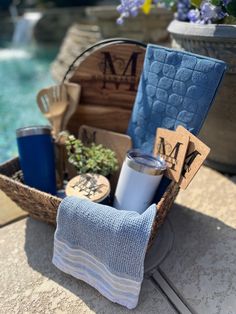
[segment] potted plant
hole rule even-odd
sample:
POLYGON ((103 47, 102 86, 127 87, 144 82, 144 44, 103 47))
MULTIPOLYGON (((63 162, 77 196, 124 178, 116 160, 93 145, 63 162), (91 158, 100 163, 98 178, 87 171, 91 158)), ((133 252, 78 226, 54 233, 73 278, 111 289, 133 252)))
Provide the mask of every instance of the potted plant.
POLYGON ((80 140, 75 138, 73 135, 69 135, 66 141, 66 146, 68 157, 68 162, 72 164, 75 168, 78 174, 93 173, 102 175, 108 177, 115 172, 118 168, 118 161, 115 154, 112 150, 105 148, 101 145, 96 145, 93 143, 89 146, 85 146, 80 140))
MULTIPOLYGON (((153 9, 148 16, 142 12, 134 19, 130 19, 126 21, 123 25, 117 25, 114 21, 119 17, 119 13, 116 9, 116 5, 112 5, 99 5, 92 7, 88 7, 86 10, 87 16, 94 20, 99 27, 103 38, 123 37, 130 38, 146 42, 167 42, 169 39, 169 35, 167 29, 168 24, 170 23, 173 18, 173 14, 169 9, 163 8, 153 9)), ((115 1, 111 1, 111 3, 115 1)))
MULTIPOLYGON (((168 30, 172 38, 172 47, 175 48, 220 59, 224 61, 228 64, 228 69, 206 122, 199 136, 212 148, 207 163, 214 168, 221 171, 236 174, 236 146, 232 143, 236 143, 236 108, 235 104, 236 92, 236 60, 235 56, 236 50, 236 0, 160 0, 158 3, 166 6, 175 11, 175 19, 169 25, 168 30)), ((139 9, 144 9, 147 13, 151 9, 152 1, 148 0, 132 1, 122 1, 118 9, 120 16, 117 23, 122 24, 128 16, 136 15, 139 9)))

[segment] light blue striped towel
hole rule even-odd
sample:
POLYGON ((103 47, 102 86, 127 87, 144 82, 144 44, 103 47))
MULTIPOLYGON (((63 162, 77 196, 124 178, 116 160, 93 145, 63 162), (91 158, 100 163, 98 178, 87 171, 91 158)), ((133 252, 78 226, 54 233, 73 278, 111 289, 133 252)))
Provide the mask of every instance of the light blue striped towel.
POLYGON ((82 199, 75 197, 68 197, 63 200, 58 209, 57 222, 57 227, 54 238, 54 245, 53 262, 60 270, 88 283, 99 291, 105 297, 130 309, 135 308, 138 302, 139 295, 144 273, 144 260, 156 210, 155 204, 152 205, 141 215, 135 212, 118 210, 112 207, 98 204, 82 199))

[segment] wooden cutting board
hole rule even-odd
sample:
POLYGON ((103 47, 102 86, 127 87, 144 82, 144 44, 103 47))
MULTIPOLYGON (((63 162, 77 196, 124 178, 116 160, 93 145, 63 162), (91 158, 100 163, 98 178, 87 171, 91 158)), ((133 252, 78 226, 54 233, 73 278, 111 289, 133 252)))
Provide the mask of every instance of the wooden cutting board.
POLYGON ((88 105, 79 104, 77 109, 72 118, 69 122, 67 128, 72 134, 77 135, 80 125, 89 125, 94 127, 113 131, 121 133, 126 133, 131 114, 131 110, 126 109, 122 108, 108 106, 88 105))
POLYGON ((83 143, 87 145, 93 143, 98 144, 102 144, 103 146, 112 150, 115 152, 119 163, 119 166, 121 166, 128 150, 132 149, 132 143, 131 138, 127 135, 113 132, 102 129, 96 128, 89 126, 84 125, 80 127, 79 132, 79 138, 83 143))
POLYGON ((73 68, 73 72, 68 81, 75 83, 80 84, 81 88, 81 98, 75 113, 68 122, 67 129, 76 136, 80 125, 90 125, 95 127, 117 132, 126 133, 129 120, 136 95, 140 76, 142 71, 144 58, 146 49, 137 45, 116 43, 104 45, 91 52, 78 64, 73 68))

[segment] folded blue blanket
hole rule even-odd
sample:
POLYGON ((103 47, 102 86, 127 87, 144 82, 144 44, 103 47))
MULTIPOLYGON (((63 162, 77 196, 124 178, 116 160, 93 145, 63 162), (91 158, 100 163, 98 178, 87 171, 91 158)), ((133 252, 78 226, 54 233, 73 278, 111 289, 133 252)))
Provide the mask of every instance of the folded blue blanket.
POLYGON ((134 148, 138 148, 145 152, 152 153, 157 128, 160 127, 175 130, 178 125, 182 125, 192 133, 197 135, 200 130, 209 110, 227 65, 222 61, 182 51, 178 51, 154 45, 148 45, 146 52, 143 72, 141 76, 138 90, 131 118, 128 129, 128 133, 132 139, 134 148))
POLYGON ((90 201, 73 197, 67 197, 61 203, 58 210, 57 219, 57 227, 54 238, 54 245, 53 262, 60 270, 86 282, 95 288, 102 294, 110 300, 125 306, 130 309, 134 308, 137 304, 144 273, 144 260, 151 231, 152 226, 156 211, 156 206, 153 204, 141 215, 135 212, 118 210, 112 207, 93 203, 90 201))

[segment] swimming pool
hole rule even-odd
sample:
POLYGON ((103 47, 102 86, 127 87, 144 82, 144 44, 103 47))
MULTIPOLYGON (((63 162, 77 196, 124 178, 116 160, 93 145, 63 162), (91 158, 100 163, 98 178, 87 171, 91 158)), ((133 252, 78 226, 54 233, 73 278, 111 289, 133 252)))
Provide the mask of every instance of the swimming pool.
POLYGON ((20 127, 38 124, 48 124, 39 110, 36 103, 36 94, 40 89, 53 83, 49 70, 50 65, 56 54, 56 48, 48 48, 38 49, 30 47, 26 49, 4 48, 0 48, 0 163, 12 157, 17 155, 16 139, 15 134, 15 130, 20 127))

